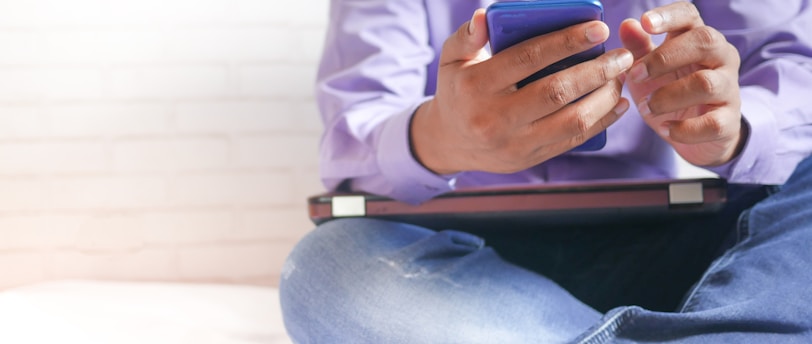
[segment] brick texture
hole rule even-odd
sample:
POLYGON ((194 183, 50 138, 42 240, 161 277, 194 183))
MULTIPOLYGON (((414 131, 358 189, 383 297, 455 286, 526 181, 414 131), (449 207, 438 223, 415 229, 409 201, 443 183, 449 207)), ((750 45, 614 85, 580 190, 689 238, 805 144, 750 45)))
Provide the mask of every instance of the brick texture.
POLYGON ((0 245, 0 289, 54 279, 75 278, 244 283, 274 285, 284 258, 296 241, 311 228, 305 207, 305 197, 322 190, 317 173, 317 149, 321 126, 311 87, 321 49, 329 1, 284 3, 264 0, 80 0, 67 2, 55 0, 0 1, 0 245))

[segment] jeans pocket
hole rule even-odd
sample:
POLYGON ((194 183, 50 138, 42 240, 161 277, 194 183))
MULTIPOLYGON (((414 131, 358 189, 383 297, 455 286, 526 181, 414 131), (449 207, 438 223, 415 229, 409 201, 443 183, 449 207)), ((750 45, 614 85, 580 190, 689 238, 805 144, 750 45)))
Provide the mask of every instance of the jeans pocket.
POLYGON ((745 241, 749 239, 751 235, 750 226, 750 217, 751 209, 746 209, 739 215, 738 220, 736 226, 736 241, 733 246, 740 244, 745 241))

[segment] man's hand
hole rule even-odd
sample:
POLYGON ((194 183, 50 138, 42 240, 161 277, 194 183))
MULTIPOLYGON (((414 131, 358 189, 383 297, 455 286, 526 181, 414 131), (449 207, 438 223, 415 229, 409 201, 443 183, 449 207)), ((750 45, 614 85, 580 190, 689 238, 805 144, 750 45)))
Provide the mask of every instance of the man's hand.
POLYGON ((538 80, 520 89, 515 84, 539 70, 564 58, 600 44, 608 38, 609 31, 605 24, 597 21, 581 24, 523 42, 490 57, 483 49, 488 40, 484 10, 478 10, 470 22, 463 25, 445 42, 440 60, 436 96, 422 105, 415 113, 410 131, 413 154, 424 166, 436 173, 445 174, 463 171, 483 171, 499 173, 510 173, 526 169, 574 148, 613 124, 629 108, 629 101, 620 97, 622 85, 618 78, 632 65, 633 55, 625 49, 611 51, 598 58, 538 80))
POLYGON ((635 64, 628 72, 626 82, 635 103, 645 122, 670 144, 686 161, 699 166, 712 166, 726 163, 738 155, 747 136, 746 127, 742 123, 740 108, 741 104, 738 82, 740 59, 736 48, 727 42, 724 36, 713 28, 706 26, 693 4, 686 2, 678 2, 643 13, 641 21, 627 20, 620 25, 620 37, 623 43, 635 56, 635 64), (658 48, 651 42, 651 35, 667 33, 666 39, 658 48))

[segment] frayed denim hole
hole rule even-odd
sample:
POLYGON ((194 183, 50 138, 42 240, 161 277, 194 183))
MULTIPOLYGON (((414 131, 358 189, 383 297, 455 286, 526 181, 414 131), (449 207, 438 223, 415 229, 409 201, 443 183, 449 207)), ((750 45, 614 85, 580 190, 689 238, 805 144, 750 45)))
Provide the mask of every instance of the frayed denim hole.
POLYGON ((475 235, 469 233, 449 230, 442 233, 446 233, 450 236, 451 242, 452 242, 458 245, 467 246, 473 249, 479 249, 483 248, 485 244, 485 240, 475 235))
POLYGON ((403 277, 416 277, 431 274, 445 269, 457 263, 467 256, 480 250, 484 247, 484 240, 474 235, 462 232, 448 230, 439 232, 379 258, 378 260, 397 270, 403 277))

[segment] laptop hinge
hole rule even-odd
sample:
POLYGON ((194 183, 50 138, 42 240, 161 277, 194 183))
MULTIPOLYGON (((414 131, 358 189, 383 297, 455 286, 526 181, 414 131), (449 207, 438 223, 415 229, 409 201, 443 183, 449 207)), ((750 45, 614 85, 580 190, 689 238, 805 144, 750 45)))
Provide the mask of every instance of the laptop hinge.
POLYGON ((681 205, 704 204, 704 199, 703 184, 699 181, 694 183, 675 183, 669 184, 669 205, 681 205))
POLYGON ((337 196, 332 198, 331 208, 332 216, 335 217, 357 217, 366 215, 366 201, 364 196, 337 196))

